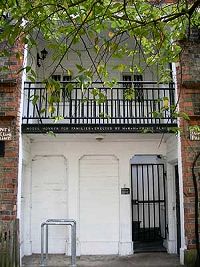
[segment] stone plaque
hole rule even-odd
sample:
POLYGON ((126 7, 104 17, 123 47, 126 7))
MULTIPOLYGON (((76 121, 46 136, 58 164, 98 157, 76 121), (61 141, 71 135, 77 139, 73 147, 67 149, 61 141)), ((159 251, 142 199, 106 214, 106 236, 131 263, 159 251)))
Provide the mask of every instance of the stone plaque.
POLYGON ((190 131, 190 140, 195 141, 200 141, 200 132, 190 131))
POLYGON ((121 188, 121 194, 124 195, 129 195, 130 193, 130 188, 121 188))
POLYGON ((8 127, 0 127, 0 141, 3 141, 12 140, 12 138, 11 129, 8 127))

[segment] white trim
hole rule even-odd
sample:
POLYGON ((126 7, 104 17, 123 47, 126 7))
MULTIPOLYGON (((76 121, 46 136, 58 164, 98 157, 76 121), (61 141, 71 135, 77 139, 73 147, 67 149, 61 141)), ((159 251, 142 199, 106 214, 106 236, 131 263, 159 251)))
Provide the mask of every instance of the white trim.
MULTIPOLYGON (((22 187, 21 189, 22 177, 22 164, 23 166, 22 159, 22 150, 23 152, 22 145, 22 134, 21 129, 23 110, 23 99, 24 87, 24 83, 26 79, 26 73, 25 68, 22 73, 21 88, 20 100, 19 117, 19 136, 18 161, 18 168, 17 187, 17 218, 20 219, 21 219, 21 193, 22 187)), ((24 48, 23 59, 23 67, 26 67, 27 65, 27 56, 28 52, 27 50, 27 46, 26 44, 24 48)), ((22 258, 23 254, 22 256, 23 251, 22 250, 21 242, 23 242, 21 234, 19 235, 20 249, 20 266, 21 264, 22 258)), ((21 222, 19 219, 19 229, 21 229, 21 222)))
MULTIPOLYGON (((17 218, 21 219, 20 218, 21 214, 21 193, 22 171, 22 139, 21 126, 22 122, 23 106, 23 95, 24 83, 26 79, 26 72, 24 68, 22 75, 21 90, 20 113, 19 126, 19 149, 18 154, 19 152, 18 169, 18 182, 17 199, 17 218)), ((27 44, 24 49, 24 54, 23 67, 26 67, 27 63, 27 44)))
POLYGON ((173 253, 177 253, 177 226, 176 221, 177 223, 176 212, 176 197, 175 178, 175 166, 178 164, 176 158, 175 160, 167 162, 167 195, 168 193, 167 202, 167 206, 168 228, 167 247, 167 252, 171 254, 173 253))
POLYGON ((180 134, 179 133, 178 140, 178 162, 179 180, 179 185, 180 203, 180 217, 181 235, 181 240, 180 257, 180 263, 183 264, 184 264, 184 250, 186 250, 185 236, 184 217, 184 204, 183 187, 183 180, 182 163, 181 146, 180 134))
POLYGON ((124 242, 119 242, 119 255, 122 256, 132 255, 133 253, 133 242, 128 242, 122 241, 124 242))
MULTIPOLYGON (((184 205, 183 186, 183 181, 182 162, 181 143, 181 141, 180 132, 178 135, 178 162, 179 180, 179 185, 180 203, 180 219, 181 235, 181 239, 180 258, 180 262, 183 266, 184 262, 184 252, 186 249, 185 236, 184 217, 184 205)), ((176 68, 176 64, 172 62, 173 78, 175 84, 176 100, 176 101, 178 100, 177 89, 177 81, 176 76, 177 78, 176 68)), ((180 123, 178 119, 178 126, 180 126, 180 123)), ((179 109, 179 104, 178 107, 179 109)))

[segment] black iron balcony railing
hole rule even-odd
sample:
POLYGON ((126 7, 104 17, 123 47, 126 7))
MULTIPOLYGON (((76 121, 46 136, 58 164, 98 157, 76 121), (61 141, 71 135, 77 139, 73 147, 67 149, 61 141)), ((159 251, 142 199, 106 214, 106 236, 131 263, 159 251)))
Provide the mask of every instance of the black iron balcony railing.
POLYGON ((38 82, 34 83, 30 82, 25 82, 24 91, 24 101, 22 131, 28 133, 42 133, 50 131, 57 133, 79 133, 83 132, 87 133, 100 132, 117 132, 121 133, 126 132, 168 132, 171 128, 176 126, 176 120, 173 115, 172 108, 175 104, 175 90, 173 84, 159 84, 156 82, 140 82, 118 82, 111 88, 100 82, 94 82, 86 89, 78 83, 74 82, 62 82, 60 90, 49 90, 45 84, 38 82), (54 103, 52 104, 52 97, 54 97, 54 103))

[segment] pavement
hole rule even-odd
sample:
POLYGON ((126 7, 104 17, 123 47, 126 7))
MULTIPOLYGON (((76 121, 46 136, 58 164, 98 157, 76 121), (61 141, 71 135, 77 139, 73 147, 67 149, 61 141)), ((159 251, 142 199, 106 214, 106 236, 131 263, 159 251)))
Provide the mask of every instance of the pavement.
MULTIPOLYGON (((180 265, 178 256, 176 255, 169 254, 162 252, 154 252, 152 253, 139 253, 129 256, 115 256, 117 255, 109 256, 85 256, 77 257, 77 267, 135 267, 180 267, 184 265, 180 265)), ((49 255, 48 267, 62 267, 71 266, 70 263, 71 258, 63 255, 49 255)), ((22 266, 33 267, 40 266, 40 255, 33 255, 31 256, 25 256, 23 259, 22 266)))

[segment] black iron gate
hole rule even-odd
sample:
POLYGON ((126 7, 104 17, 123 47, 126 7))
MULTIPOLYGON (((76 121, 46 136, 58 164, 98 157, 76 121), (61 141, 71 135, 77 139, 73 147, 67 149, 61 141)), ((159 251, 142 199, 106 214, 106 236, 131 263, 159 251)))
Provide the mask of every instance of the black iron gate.
POLYGON ((132 240, 135 241, 147 242, 148 241, 155 241, 162 240, 166 238, 166 207, 165 184, 165 179, 164 164, 132 164, 131 167, 132 191, 132 240))

